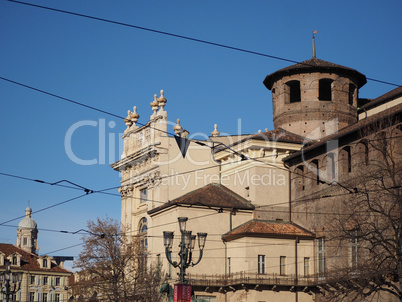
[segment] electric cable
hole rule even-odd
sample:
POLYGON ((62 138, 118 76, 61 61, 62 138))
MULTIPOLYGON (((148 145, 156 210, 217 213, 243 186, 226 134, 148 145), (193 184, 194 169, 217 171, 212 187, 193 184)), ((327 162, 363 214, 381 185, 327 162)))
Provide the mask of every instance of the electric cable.
MULTIPOLYGON (((308 63, 292 60, 277 56, 275 56, 245 49, 243 48, 235 47, 223 44, 190 37, 159 30, 149 28, 135 25, 107 19, 73 12, 39 5, 20 1, 12 0, 7 0, 7 1, 15 3, 57 12, 76 16, 95 20, 109 23, 122 26, 133 28, 141 30, 155 33, 169 36, 182 39, 214 46, 232 50, 250 54, 265 57, 290 63, 310 65, 308 63)), ((401 85, 366 77, 367 80, 374 81, 380 83, 398 87, 401 85)))

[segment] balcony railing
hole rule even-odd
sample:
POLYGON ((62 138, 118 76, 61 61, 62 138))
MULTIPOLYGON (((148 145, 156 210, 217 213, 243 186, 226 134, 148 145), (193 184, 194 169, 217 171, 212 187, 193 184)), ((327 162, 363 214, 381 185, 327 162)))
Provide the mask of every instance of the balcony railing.
POLYGON ((283 276, 278 274, 263 274, 240 272, 239 272, 228 275, 221 275, 217 274, 213 275, 201 274, 189 274, 188 277, 189 282, 195 290, 200 290, 209 292, 218 291, 234 291, 243 289, 246 290, 252 289, 259 290, 271 290, 280 291, 284 290, 291 291, 302 291, 309 292, 317 283, 317 278, 312 276, 311 277, 307 277, 300 275, 288 275, 283 276))

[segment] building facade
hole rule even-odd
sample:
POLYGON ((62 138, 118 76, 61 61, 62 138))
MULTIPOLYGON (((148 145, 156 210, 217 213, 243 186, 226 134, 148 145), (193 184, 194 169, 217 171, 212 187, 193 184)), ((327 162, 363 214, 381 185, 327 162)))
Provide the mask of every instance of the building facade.
MULTIPOLYGON (((169 124, 165 108, 167 101, 162 90, 150 105, 153 113, 147 123, 138 123, 139 116, 135 107, 125 120, 127 127, 123 135, 124 149, 121 159, 111 166, 122 176, 120 191, 122 198, 121 222, 134 235, 142 236, 150 260, 158 264, 170 284, 178 282, 177 271, 166 259, 162 235, 164 231, 171 231, 179 238, 178 217, 188 217, 188 228, 194 232, 207 232, 208 236, 201 263, 187 270, 189 282, 193 285, 195 297, 204 301, 316 301, 325 295, 330 263, 337 257, 346 257, 348 264, 356 264, 357 243, 339 254, 329 249, 325 233, 328 221, 329 204, 338 204, 343 195, 354 191, 339 181, 359 173, 356 162, 365 159, 360 130, 378 120, 379 115, 386 116, 400 109, 400 89, 374 100, 363 100, 358 97, 359 90, 366 82, 366 77, 356 70, 314 58, 280 70, 266 77, 263 84, 272 92, 274 130, 249 135, 221 136, 216 124, 208 140, 197 140, 177 122, 169 124), (337 150, 337 156, 332 155, 331 150, 337 150)), ((175 240, 171 253, 174 261, 178 261, 179 241, 175 240)), ((194 251, 195 260, 199 255, 194 251)))
MULTIPOLYGON (((21 274, 22 278, 20 283, 13 277, 10 277, 10 285, 12 289, 18 289, 18 282, 20 286, 18 290, 9 296, 10 301, 15 301, 60 302, 68 300, 68 294, 69 279, 71 272, 63 268, 63 263, 57 263, 53 257, 46 255, 38 256, 38 245, 37 236, 38 232, 36 223, 31 217, 32 210, 28 207, 26 210, 26 216, 19 224, 17 232, 17 246, 10 244, 0 244, 0 271, 2 284, 6 285, 6 274, 11 272, 11 276, 15 276, 21 274)), ((6 295, 2 292, 1 300, 6 302, 6 295)))

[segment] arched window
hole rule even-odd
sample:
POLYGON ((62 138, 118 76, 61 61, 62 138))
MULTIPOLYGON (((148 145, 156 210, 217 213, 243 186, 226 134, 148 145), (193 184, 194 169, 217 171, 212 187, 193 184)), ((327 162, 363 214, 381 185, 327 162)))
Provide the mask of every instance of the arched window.
POLYGON ((356 146, 356 158, 355 163, 356 161, 357 165, 362 164, 368 165, 369 161, 369 151, 368 144, 366 140, 361 140, 356 146))
POLYGON ((287 87, 288 85, 289 97, 289 103, 301 102, 301 98, 300 83, 299 81, 294 80, 286 83, 287 87))
POLYGON ((141 242, 144 249, 147 249, 148 245, 147 238, 147 218, 143 217, 144 218, 141 218, 139 225, 139 235, 145 237, 141 239, 141 242))
POLYGON ((348 101, 349 105, 353 105, 354 97, 356 89, 356 86, 353 84, 349 84, 349 90, 348 101))
POLYGON ((311 162, 313 177, 315 177, 316 181, 315 182, 316 185, 319 185, 320 183, 319 165, 319 163, 318 159, 314 159, 316 160, 312 160, 311 162))
POLYGON ((139 226, 139 231, 140 235, 145 233, 146 235, 147 231, 147 220, 144 216, 140 221, 139 226))
POLYGON ((300 165, 296 168, 295 173, 295 183, 296 189, 297 191, 301 191, 305 190, 304 170, 304 166, 302 165, 300 165))
POLYGON ((331 79, 320 79, 319 82, 319 100, 324 101, 332 101, 332 84, 333 80, 331 79))
POLYGON ((325 158, 325 165, 327 181, 331 182, 336 181, 336 172, 335 159, 335 155, 332 153, 328 153, 326 157, 325 158))
POLYGON ((342 173, 350 173, 352 169, 351 156, 351 150, 350 146, 346 146, 341 150, 339 158, 341 169, 342 167, 342 173))

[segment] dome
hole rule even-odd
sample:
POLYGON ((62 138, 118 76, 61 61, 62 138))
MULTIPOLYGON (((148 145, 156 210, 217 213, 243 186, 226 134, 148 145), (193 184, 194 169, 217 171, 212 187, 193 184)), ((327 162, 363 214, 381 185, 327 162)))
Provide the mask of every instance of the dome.
POLYGON ((27 217, 23 219, 19 222, 18 229, 24 228, 25 229, 36 229, 37 227, 37 223, 31 218, 27 217))
POLYGON ((263 82, 266 87, 271 90, 274 82, 283 77, 295 74, 308 73, 316 72, 333 73, 345 74, 350 76, 354 78, 359 88, 361 88, 367 81, 365 76, 359 72, 351 68, 350 68, 336 64, 315 58, 304 61, 300 63, 286 67, 275 72, 267 76, 263 82))
POLYGON ((32 209, 29 207, 28 206, 25 210, 25 218, 21 220, 18 226, 18 229, 23 229, 21 228, 28 229, 36 229, 37 227, 37 223, 31 217, 32 209))

